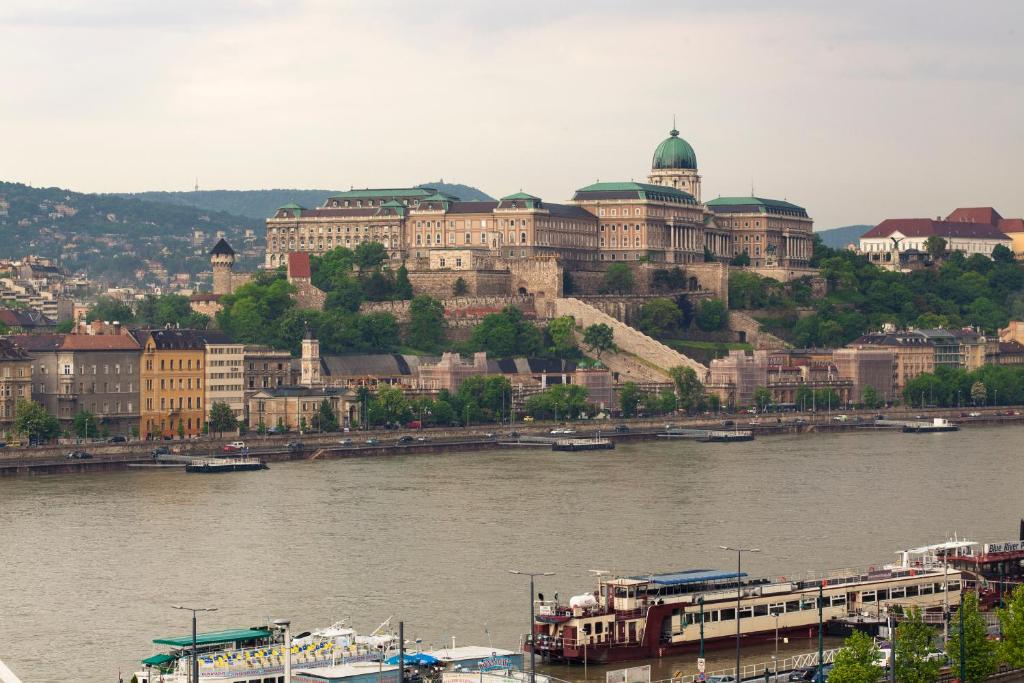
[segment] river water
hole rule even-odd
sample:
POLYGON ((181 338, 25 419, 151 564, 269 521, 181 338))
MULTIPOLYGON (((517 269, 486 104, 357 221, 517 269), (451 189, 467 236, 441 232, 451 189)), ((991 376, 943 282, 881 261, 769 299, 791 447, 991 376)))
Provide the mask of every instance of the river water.
MULTIPOLYGON (((365 633, 390 616, 405 620, 407 636, 432 644, 488 644, 515 649, 528 624, 528 585, 508 569, 556 572, 538 584, 538 591, 566 596, 593 589, 589 568, 634 573, 734 566, 735 556, 718 550, 719 545, 755 545, 763 551, 745 558, 744 571, 776 575, 892 561, 896 550, 938 541, 955 532, 980 541, 1014 540, 1024 507, 1023 427, 991 427, 946 434, 855 433, 772 437, 732 444, 650 441, 622 445, 614 452, 558 453, 535 449, 399 456, 274 464, 269 471, 210 476, 155 469, 0 480, 0 658, 27 682, 112 681, 155 651, 151 638, 188 633, 188 614, 169 608, 179 603, 220 608, 201 618, 200 631, 254 625, 269 617, 289 617, 299 631, 344 618, 365 633)), ((793 644, 802 651, 815 649, 809 642, 793 644)))

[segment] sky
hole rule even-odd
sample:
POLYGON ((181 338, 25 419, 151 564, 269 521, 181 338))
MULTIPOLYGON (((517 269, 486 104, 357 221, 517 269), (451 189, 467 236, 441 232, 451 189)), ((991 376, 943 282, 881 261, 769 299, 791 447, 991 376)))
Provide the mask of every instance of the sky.
POLYGON ((958 206, 994 206, 1005 216, 1024 216, 1019 160, 1024 159, 1024 3, 1019 0, 842 2, 787 0, 576 2, 561 0, 388 2, 302 1, 4 0, 0 5, 0 179, 93 192, 191 189, 197 178, 201 189, 398 187, 434 180, 468 183, 496 197, 523 190, 551 201, 568 201, 575 189, 596 181, 645 180, 653 150, 675 124, 696 151, 705 198, 753 193, 806 206, 819 229, 899 217, 943 216, 958 206))

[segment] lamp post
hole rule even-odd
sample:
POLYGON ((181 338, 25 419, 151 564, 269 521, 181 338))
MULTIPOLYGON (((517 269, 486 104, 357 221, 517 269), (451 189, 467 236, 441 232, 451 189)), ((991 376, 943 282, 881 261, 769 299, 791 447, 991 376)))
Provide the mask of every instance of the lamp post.
POLYGON ((283 631, 284 637, 283 643, 284 663, 284 683, 291 683, 291 649, 290 626, 290 621, 286 619, 278 619, 273 622, 274 627, 283 631))
POLYGON ((823 673, 823 609, 824 605, 823 588, 825 584, 825 579, 819 584, 818 605, 819 626, 818 631, 818 669, 815 683, 825 683, 823 673))
POLYGON ((773 667, 773 677, 777 682, 777 665, 778 655, 779 633, 779 619, 780 613, 776 610, 772 610, 771 613, 774 617, 775 623, 774 653, 772 657, 773 667))
POLYGON ((965 591, 961 589, 958 613, 959 627, 959 641, 960 657, 959 678, 961 682, 964 681, 965 673, 965 662, 966 658, 964 626, 964 601, 965 591))
POLYGON ((180 610, 189 611, 192 613, 192 657, 190 679, 192 683, 198 683, 199 679, 198 672, 197 643, 197 612, 214 612, 219 608, 196 608, 177 605, 172 605, 172 608, 180 610))
POLYGON ((534 611, 534 583, 535 577, 542 576, 553 576, 554 572, 526 572, 518 570, 509 570, 512 574, 529 576, 530 580, 530 629, 529 633, 530 651, 530 683, 536 683, 535 675, 536 669, 534 623, 535 618, 534 611))
POLYGON ((720 549, 737 553, 737 575, 736 579, 737 583, 736 608, 736 671, 735 676, 737 681, 741 681, 740 620, 740 616, 742 592, 741 573, 741 560, 743 551, 748 553, 760 552, 759 548, 750 548, 723 546, 719 546, 720 549))

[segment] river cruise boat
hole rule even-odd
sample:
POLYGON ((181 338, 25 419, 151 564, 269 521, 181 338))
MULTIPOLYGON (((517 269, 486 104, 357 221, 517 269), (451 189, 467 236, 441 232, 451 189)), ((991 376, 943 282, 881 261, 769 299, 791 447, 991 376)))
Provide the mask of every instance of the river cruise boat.
MULTIPOLYGON (((393 634, 385 632, 386 622, 369 636, 358 635, 355 630, 340 622, 329 627, 294 637, 291 642, 291 659, 293 678, 302 671, 314 677, 318 672, 345 673, 349 683, 356 683, 380 677, 382 683, 397 683, 397 668, 385 664, 384 660, 398 652, 398 638, 393 634)), ((267 628, 249 628, 198 634, 199 683, 281 683, 284 679, 284 659, 287 655, 279 633, 267 628)), ((191 683, 189 669, 191 664, 192 636, 188 635, 154 639, 153 643, 163 646, 166 650, 141 661, 145 669, 134 673, 137 683, 191 683)))
POLYGON ((980 543, 963 540, 954 540, 928 547, 934 555, 945 560, 948 566, 962 572, 966 587, 977 591, 982 608, 991 608, 999 604, 1008 592, 1024 581, 1024 520, 1021 520, 1019 540, 994 543, 980 543))
MULTIPOLYGON (((533 633, 537 653, 549 661, 576 663, 601 663, 663 657, 699 649, 702 617, 705 648, 733 646, 736 634, 737 592, 740 596, 740 636, 747 641, 770 640, 778 633, 816 635, 819 620, 817 600, 820 592, 823 601, 822 616, 825 622, 855 614, 882 614, 891 606, 915 606, 929 611, 958 603, 961 589, 961 571, 936 561, 934 553, 901 552, 899 563, 859 569, 845 569, 804 577, 751 578, 745 573, 701 569, 641 576, 617 577, 599 576, 597 590, 570 598, 567 604, 538 599, 533 633)), ((527 653, 532 645, 527 639, 524 648, 527 653)))

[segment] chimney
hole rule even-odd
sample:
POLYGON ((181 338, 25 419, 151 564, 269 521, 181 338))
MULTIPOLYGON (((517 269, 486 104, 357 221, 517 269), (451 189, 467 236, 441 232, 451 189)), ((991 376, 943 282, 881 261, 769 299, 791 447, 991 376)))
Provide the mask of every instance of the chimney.
POLYGON ((121 335, 121 323, 115 320, 112 324, 113 329, 112 334, 117 335, 121 335))

